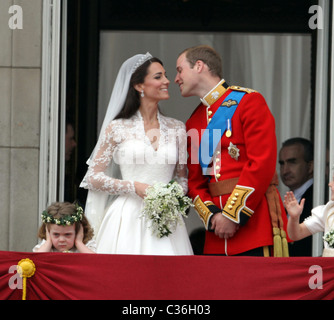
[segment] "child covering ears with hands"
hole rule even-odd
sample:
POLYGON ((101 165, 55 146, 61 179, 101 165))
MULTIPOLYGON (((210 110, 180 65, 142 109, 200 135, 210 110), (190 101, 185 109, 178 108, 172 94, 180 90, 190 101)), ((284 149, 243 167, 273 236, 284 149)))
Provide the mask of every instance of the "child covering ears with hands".
POLYGON ((43 240, 33 248, 33 252, 65 252, 96 253, 96 244, 93 239, 93 230, 84 214, 83 209, 79 205, 66 202, 55 202, 48 207, 47 210, 42 213, 42 219, 43 223, 39 230, 38 237, 43 240))

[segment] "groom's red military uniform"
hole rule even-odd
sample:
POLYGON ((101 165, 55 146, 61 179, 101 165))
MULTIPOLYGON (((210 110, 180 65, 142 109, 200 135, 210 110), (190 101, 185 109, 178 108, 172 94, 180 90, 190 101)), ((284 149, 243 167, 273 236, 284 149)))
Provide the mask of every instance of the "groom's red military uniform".
MULTIPOLYGON (((275 173, 277 148, 274 119, 262 95, 253 90, 237 87, 228 87, 223 79, 219 84, 208 93, 186 123, 188 138, 188 144, 189 196, 194 200, 195 208, 207 229, 204 250, 204 254, 223 254, 232 255, 237 254, 261 247, 273 245, 273 229, 266 196, 266 192, 275 173), (232 100, 225 101, 234 90, 244 93, 232 117, 227 124, 227 129, 221 137, 217 147, 214 151, 208 171, 204 174, 199 158, 202 135, 222 103, 226 106, 237 104, 232 100), (214 232, 210 232, 210 220, 213 214, 221 214, 241 226, 233 237, 229 239, 220 239, 214 232)), ((281 200, 278 194, 280 208, 283 214, 284 229, 286 227, 286 214, 281 200)))

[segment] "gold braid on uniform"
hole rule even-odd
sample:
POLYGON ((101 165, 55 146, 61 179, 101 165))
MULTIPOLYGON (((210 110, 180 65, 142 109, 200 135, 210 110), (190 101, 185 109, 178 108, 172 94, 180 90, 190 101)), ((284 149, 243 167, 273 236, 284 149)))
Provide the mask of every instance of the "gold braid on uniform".
POLYGON ((220 210, 213 202, 209 201, 203 202, 200 198, 199 196, 196 196, 194 203, 195 208, 200 218, 203 222, 205 227, 207 231, 213 231, 210 227, 210 220, 213 215, 221 212, 221 208, 220 210))

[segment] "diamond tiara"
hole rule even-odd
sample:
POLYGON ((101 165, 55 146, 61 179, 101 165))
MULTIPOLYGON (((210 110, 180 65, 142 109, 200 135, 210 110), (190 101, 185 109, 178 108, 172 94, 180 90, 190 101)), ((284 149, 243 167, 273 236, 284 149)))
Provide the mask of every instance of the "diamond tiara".
POLYGON ((142 56, 134 66, 132 70, 132 73, 134 73, 136 69, 148 60, 154 57, 148 52, 144 55, 142 55, 142 56))

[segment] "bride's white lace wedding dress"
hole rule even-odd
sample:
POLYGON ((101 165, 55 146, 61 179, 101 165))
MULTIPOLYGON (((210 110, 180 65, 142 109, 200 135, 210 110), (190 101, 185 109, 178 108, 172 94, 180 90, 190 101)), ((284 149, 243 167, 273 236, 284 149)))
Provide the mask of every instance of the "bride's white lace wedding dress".
MULTIPOLYGON (((117 198, 105 206, 105 210, 99 223, 93 223, 96 234, 97 253, 128 254, 164 255, 188 255, 193 253, 185 225, 180 223, 176 230, 167 237, 159 238, 152 234, 148 220, 140 217, 143 205, 143 199, 136 194, 134 186, 134 181, 145 183, 152 185, 156 182, 168 183, 172 178, 179 182, 185 193, 187 192, 186 145, 186 133, 184 123, 158 113, 160 128, 145 134, 143 118, 138 110, 137 113, 129 119, 121 119, 113 120, 106 129, 102 142, 96 152, 96 156, 90 163, 89 168, 81 186, 95 192, 118 196, 117 198), (118 164, 122 179, 113 178, 108 172, 111 166, 111 161, 118 164), (149 133, 156 137, 156 150, 149 139, 149 133)), ((101 216, 101 212, 92 211, 96 214, 101 216)))

